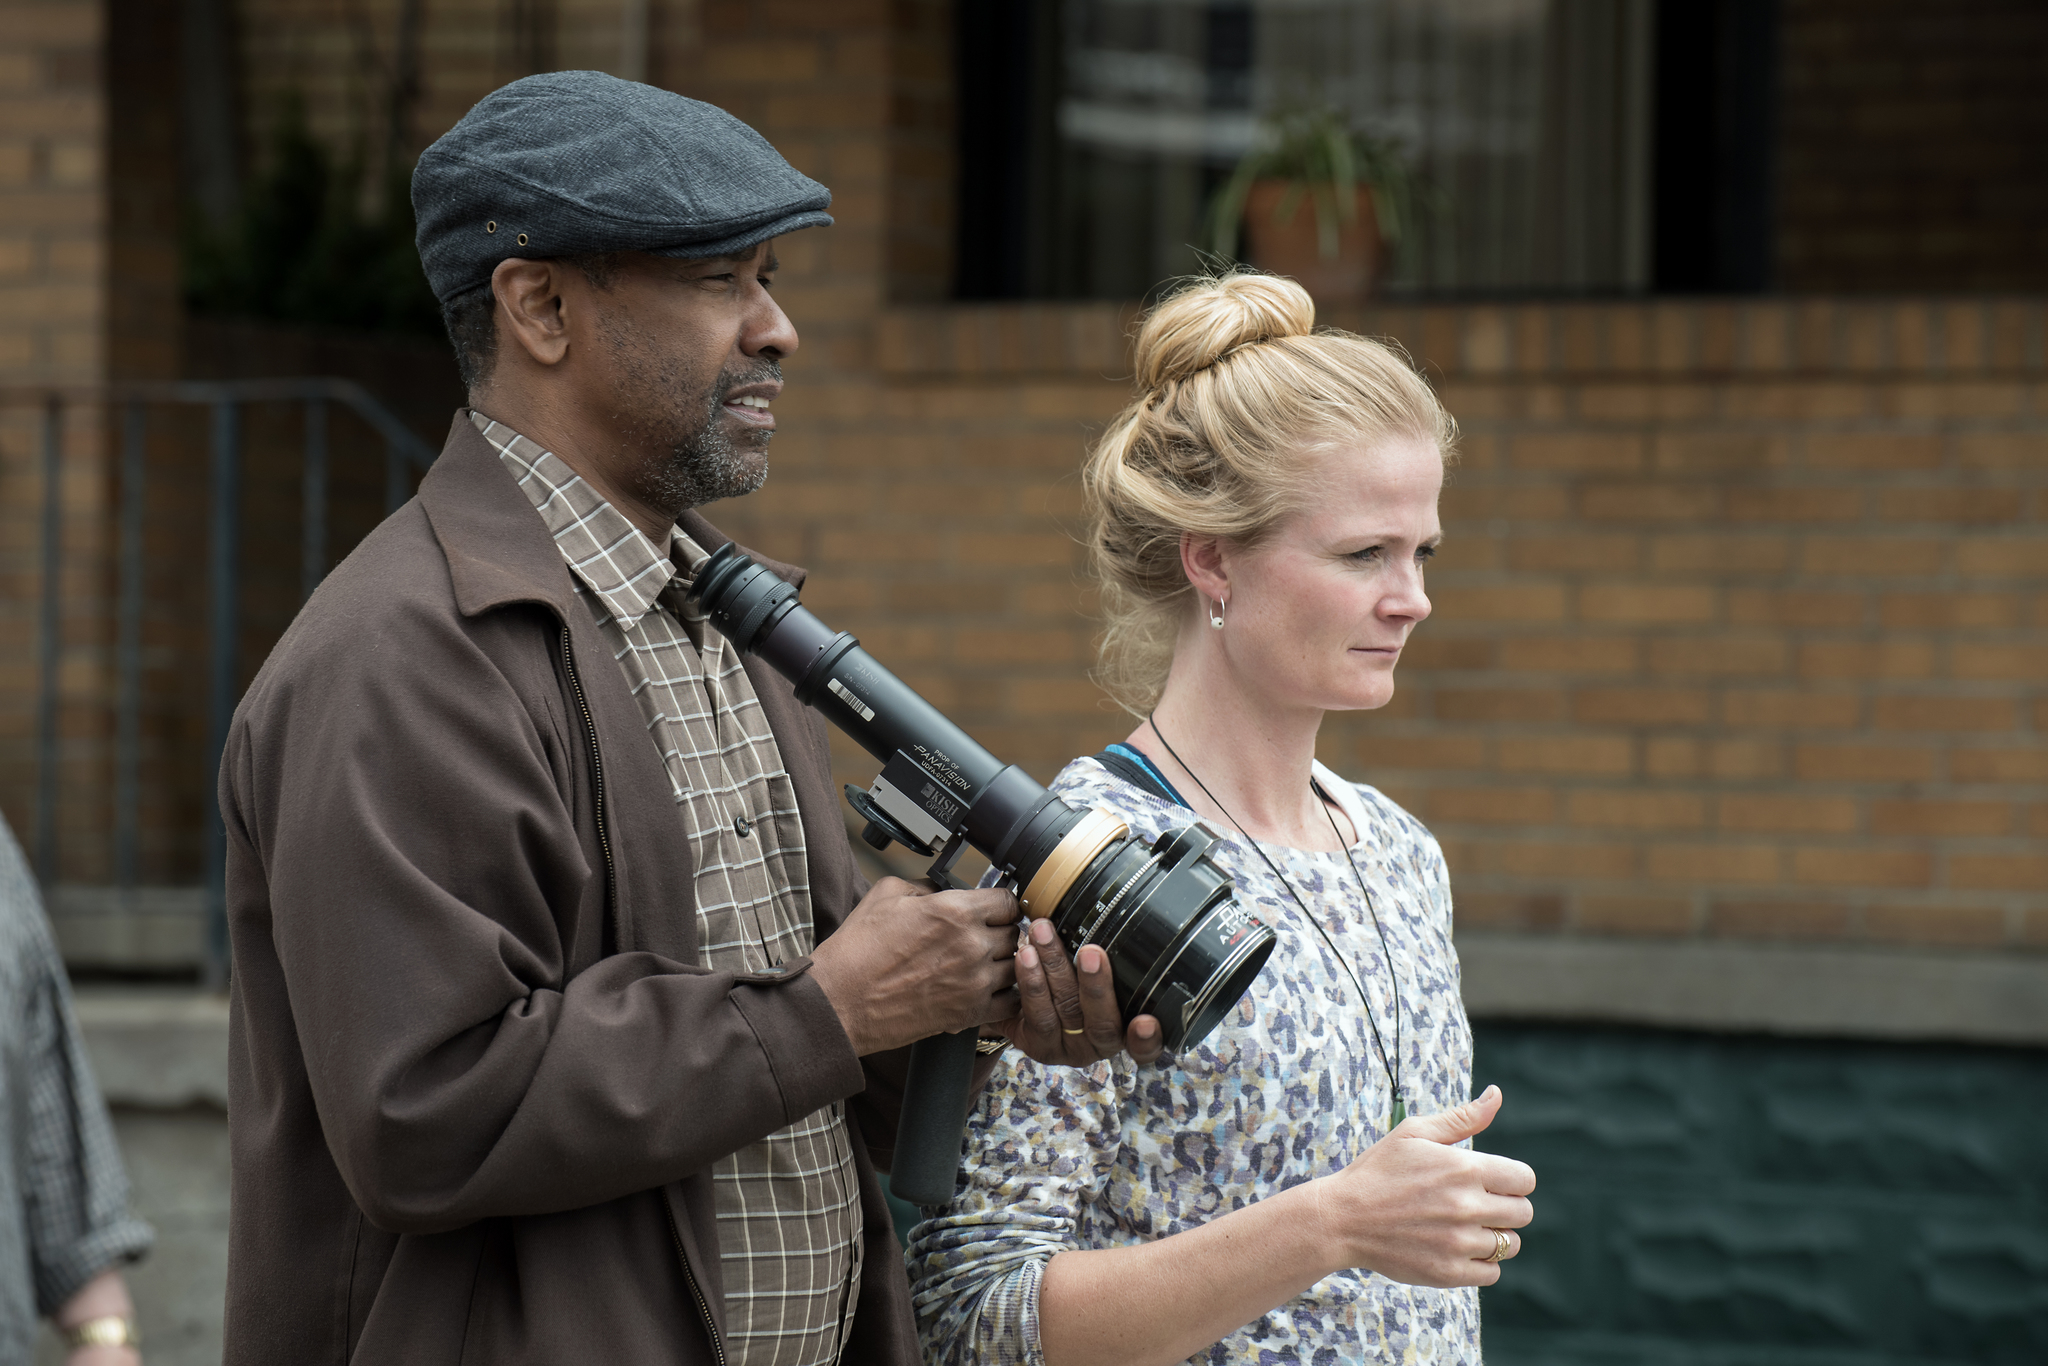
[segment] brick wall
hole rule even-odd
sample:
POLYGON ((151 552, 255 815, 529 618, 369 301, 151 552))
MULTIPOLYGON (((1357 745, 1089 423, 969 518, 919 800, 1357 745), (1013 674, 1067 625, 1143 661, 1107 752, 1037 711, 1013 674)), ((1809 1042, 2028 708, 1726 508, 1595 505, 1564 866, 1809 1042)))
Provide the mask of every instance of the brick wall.
MULTIPOLYGON (((175 8, 136 0, 32 0, 0 18, 0 384, 333 371, 359 376, 437 440, 446 418, 410 401, 431 390, 443 405, 447 366, 414 360, 413 347, 183 321, 177 294, 178 98, 175 8), (378 371, 410 366, 402 383, 378 371)), ((649 0, 643 58, 650 79, 725 104, 771 134, 797 164, 834 186, 839 228, 788 244, 785 294, 806 323, 807 362, 859 366, 872 315, 888 295, 891 166, 922 217, 910 294, 930 297, 951 267, 928 248, 946 243, 944 5, 922 3, 898 45, 887 5, 855 3, 697 4, 692 0, 649 0)), ((141 879, 146 883, 194 881, 209 780, 204 768, 205 582, 187 570, 206 553, 204 417, 153 413, 145 541, 153 572, 145 608, 141 879)), ((67 490, 59 880, 97 884, 110 877, 114 482, 96 409, 71 409, 64 463, 67 490)), ((398 0, 253 0, 235 9, 245 169, 259 160, 287 99, 302 98, 314 132, 345 157, 361 155, 375 171, 389 130, 400 45, 398 0)), ((491 89, 536 67, 626 67, 630 6, 615 0, 453 0, 424 8, 417 39, 419 89, 396 153, 409 158, 491 89)), ((0 516, 8 528, 0 638, 9 648, 0 678, 0 806, 27 840, 35 827, 40 559, 39 389, 10 391, 0 406, 0 516)), ((246 428, 244 675, 252 674, 296 604, 296 417, 255 409, 246 428)), ((349 544, 353 439, 344 422, 335 435, 337 553, 349 544)))
POLYGON ((889 298, 889 208, 895 49, 890 5, 882 0, 701 0, 701 47, 679 91, 729 109, 769 138, 797 168, 832 188, 833 229, 799 234, 777 245, 784 270, 776 285, 792 315, 807 318, 799 366, 850 370, 865 368, 874 314, 889 298))
MULTIPOLYGON (((303 99, 314 134, 343 154, 361 149, 376 167, 390 129, 392 86, 401 66, 401 0, 245 0, 237 8, 242 84, 249 136, 245 154, 261 156, 268 131, 287 98, 303 99)), ((421 7, 415 52, 418 91, 399 139, 399 155, 407 160, 457 120, 474 102, 503 83, 538 70, 589 68, 620 72, 626 45, 623 27, 631 7, 618 0, 439 0, 421 7)), ((646 9, 649 80, 673 80, 694 42, 696 5, 690 0, 649 0, 646 9)))
POLYGON ((98 0, 21 0, 0 13, 0 191, 0 312, 5 320, 0 349, 0 372, 11 382, 33 379, 90 380, 98 375, 103 356, 100 230, 106 216, 101 81, 102 12, 98 0))
MULTIPOLYGON (((90 383, 103 377, 107 360, 108 253, 102 3, 98 0, 20 0, 0 8, 0 585, 0 798, 0 806, 24 843, 33 845, 42 576, 41 520, 46 490, 42 469, 40 397, 33 385, 90 383)), ((58 716, 63 799, 58 818, 73 843, 95 838, 103 796, 105 653, 97 644, 106 604, 101 568, 107 537, 108 479, 99 424, 88 419, 68 422, 62 436, 59 678, 63 703, 58 716)))
MULTIPOLYGON (((2048 608, 2041 518, 2048 461, 2043 305, 2036 298, 1409 308, 1334 320, 1397 338, 1425 363, 1467 430, 1466 456, 1445 499, 1448 548, 1433 577, 1438 614, 1420 631, 1391 708, 1328 725, 1326 756, 1344 771, 1381 783, 1431 822, 1450 851, 1465 925, 1579 932, 2048 946, 2048 608)), ((1078 458, 1088 437, 1125 399, 1127 309, 1110 306, 919 306, 941 229, 930 210, 941 10, 872 0, 710 0, 653 7, 651 68, 682 91, 733 108, 834 191, 838 226, 785 241, 780 293, 801 330, 768 489, 711 515, 764 550, 812 567, 806 598, 1006 756, 1042 775, 1130 727, 1087 680, 1092 634, 1076 544, 1078 458)), ((430 8, 423 44, 473 47, 427 69, 423 141, 500 78, 492 4, 430 8)), ((340 42, 326 0, 271 0, 243 12, 250 54, 340 42)), ((26 792, 18 738, 3 780, 26 792)), ((849 780, 872 767, 842 743, 849 780)))
MULTIPOLYGON (((1465 428, 1464 457, 1444 500, 1447 545, 1431 575, 1436 614, 1416 635, 1392 706, 1325 725, 1325 758, 1346 773, 1380 784, 1429 822, 1447 846, 1465 926, 1618 934, 2048 947, 2048 363, 2048 316, 2036 300, 1854 304, 1809 302, 1388 309, 1340 321, 1399 340, 1424 363, 1465 428)), ((1084 678, 1092 646, 1076 541, 1076 468, 1085 439, 1123 400, 1125 314, 1111 307, 899 309, 878 320, 870 369, 799 372, 784 399, 775 473, 763 494, 713 516, 815 573, 805 599, 850 629, 993 748, 1043 776, 1130 727, 1084 678)), ((866 761, 842 745, 849 778, 866 761)))
MULTIPOLYGON (((1383 783, 1434 825, 1451 853, 1466 925, 1631 933, 2048 944, 2040 849, 2048 828, 2042 539, 2043 315, 2036 302, 1851 304, 1417 308, 1343 320, 1400 338, 1431 370, 1468 431, 1465 461, 1445 502, 1450 545, 1437 575, 1438 616, 1422 631, 1392 708, 1328 726, 1328 756, 1346 771, 1383 783)), ((1128 728, 1085 677, 1092 643, 1076 548, 1076 465, 1086 437, 1124 401, 1126 310, 1105 306, 889 308, 889 299, 929 297, 930 245, 945 235, 930 209, 942 12, 869 0, 703 0, 677 88, 735 110, 834 191, 838 225, 785 243, 782 297, 802 330, 769 488, 712 514, 765 549, 813 567, 808 596, 993 747, 1043 775, 1128 728)), ((872 766, 842 742, 847 777, 872 766)))

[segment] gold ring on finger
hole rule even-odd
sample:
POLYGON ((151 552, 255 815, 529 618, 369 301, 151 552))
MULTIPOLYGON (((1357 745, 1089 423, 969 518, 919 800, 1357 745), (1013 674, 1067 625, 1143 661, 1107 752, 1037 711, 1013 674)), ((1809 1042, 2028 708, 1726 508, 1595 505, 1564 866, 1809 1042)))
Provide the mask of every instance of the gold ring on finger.
POLYGON ((1512 1245, 1510 1234, 1504 1229, 1493 1228, 1488 1230, 1494 1234, 1495 1246, 1493 1253, 1483 1260, 1498 1264, 1509 1256, 1512 1245))
POLYGON ((1079 1028, 1068 1028, 1062 1027, 1063 1034, 1070 1035, 1080 1035, 1086 1032, 1085 1027, 1079 1028))

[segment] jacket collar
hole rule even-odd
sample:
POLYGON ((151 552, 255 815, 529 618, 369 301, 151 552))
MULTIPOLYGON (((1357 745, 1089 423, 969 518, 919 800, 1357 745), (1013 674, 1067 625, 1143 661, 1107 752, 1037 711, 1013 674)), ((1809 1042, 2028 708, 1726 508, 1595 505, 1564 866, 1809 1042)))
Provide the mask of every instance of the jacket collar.
MULTIPOLYGON (((419 499, 450 567, 457 608, 467 618, 522 601, 544 604, 566 621, 574 596, 571 572, 545 524, 489 442, 476 429, 466 410, 457 410, 441 455, 420 483, 419 499)), ((677 519, 683 531, 708 553, 729 542, 729 538, 692 509, 677 519)), ((806 576, 803 569, 748 552, 759 564, 800 588, 806 576)))

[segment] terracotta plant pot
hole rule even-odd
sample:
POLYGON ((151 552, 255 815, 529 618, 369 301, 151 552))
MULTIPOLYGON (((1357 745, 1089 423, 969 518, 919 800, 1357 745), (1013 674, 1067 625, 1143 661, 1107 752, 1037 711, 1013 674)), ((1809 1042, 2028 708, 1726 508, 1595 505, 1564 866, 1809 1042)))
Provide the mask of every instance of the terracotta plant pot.
POLYGON ((1369 187, 1355 189, 1357 212, 1352 222, 1340 225, 1337 256, 1328 259, 1320 253, 1316 207, 1311 196, 1303 194, 1289 222, 1275 222, 1275 212, 1293 182, 1272 179, 1255 181, 1248 191, 1243 228, 1247 259, 1254 266, 1298 280, 1320 304, 1352 304, 1364 301, 1379 276, 1385 251, 1369 187))

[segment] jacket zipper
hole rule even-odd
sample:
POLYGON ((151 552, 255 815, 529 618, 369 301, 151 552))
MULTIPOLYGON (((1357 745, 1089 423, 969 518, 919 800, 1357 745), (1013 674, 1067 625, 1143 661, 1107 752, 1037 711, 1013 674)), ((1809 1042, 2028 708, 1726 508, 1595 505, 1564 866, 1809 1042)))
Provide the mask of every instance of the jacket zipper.
POLYGON ((670 1231, 693 1298, 699 1310, 719 1366, 724 1366, 727 1360, 719 1333, 683 1245, 670 1202, 664 1196, 662 1204, 669 1223, 670 1231))
MULTIPOLYGON (((607 907, 616 913, 616 877, 605 818, 605 795, 601 757, 593 718, 575 667, 569 627, 565 623, 561 632, 562 655, 567 678, 584 722, 589 743, 593 777, 595 822, 605 866, 607 907)), ((720 1366, 725 1366, 727 1359, 717 1327, 685 1250, 670 1202, 663 1196, 662 1205, 685 1276, 720 1366)))

